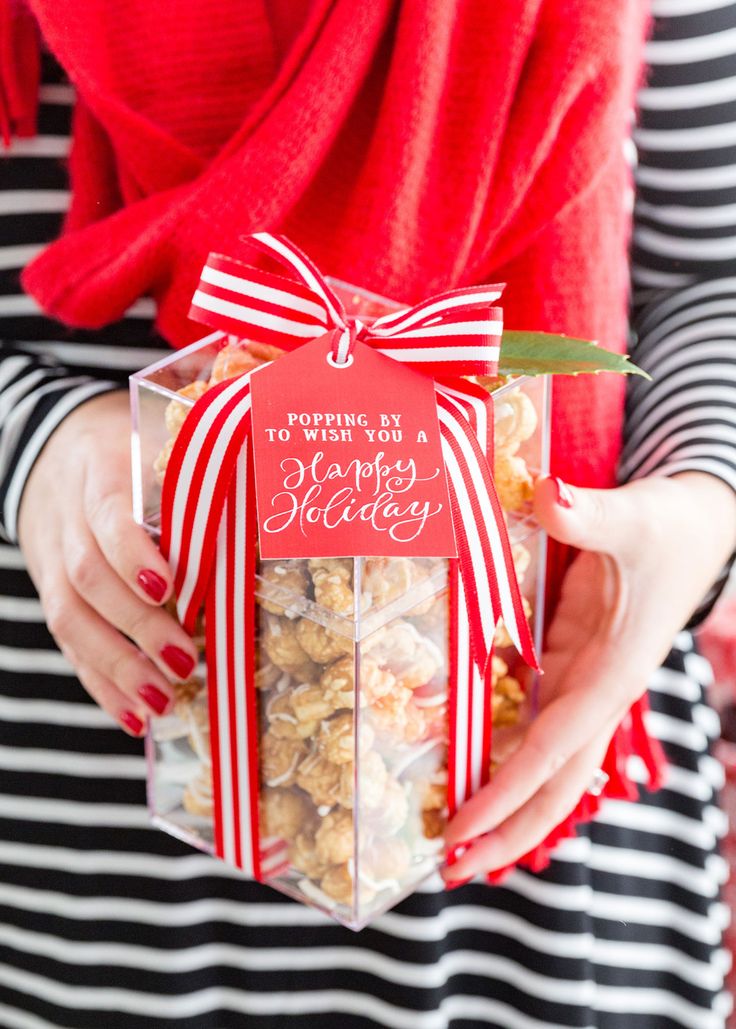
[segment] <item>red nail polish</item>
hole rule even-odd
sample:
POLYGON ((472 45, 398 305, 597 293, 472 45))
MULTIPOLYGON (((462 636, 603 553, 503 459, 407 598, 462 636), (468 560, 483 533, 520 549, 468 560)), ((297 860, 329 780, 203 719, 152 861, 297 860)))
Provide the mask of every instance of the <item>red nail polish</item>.
POLYGON ((188 654, 178 647, 173 645, 166 645, 161 649, 160 654, 164 661, 178 677, 183 680, 188 678, 195 666, 195 660, 188 654))
POLYGON ((119 716, 119 720, 123 726, 127 728, 129 732, 136 736, 140 736, 143 730, 143 723, 136 715, 129 711, 122 711, 119 716))
POLYGON ((461 879, 445 879, 445 888, 448 890, 452 890, 465 885, 469 883, 473 878, 473 876, 471 876, 461 879))
POLYGON ((149 569, 142 569, 136 576, 137 582, 147 595, 157 602, 162 601, 167 589, 167 584, 165 580, 153 570, 149 569))
POLYGON ((477 834, 471 837, 466 837, 451 843, 447 841, 447 831, 445 837, 445 841, 448 852, 454 853, 462 849, 465 849, 472 845, 478 838, 477 834))
POLYGON ((557 477, 552 476, 551 479, 555 487, 557 496, 557 503, 562 507, 568 509, 572 507, 574 503, 574 498, 572 493, 567 484, 557 477))
POLYGON ((151 709, 160 715, 165 711, 169 704, 169 697, 153 684, 145 684, 138 689, 138 694, 151 709))

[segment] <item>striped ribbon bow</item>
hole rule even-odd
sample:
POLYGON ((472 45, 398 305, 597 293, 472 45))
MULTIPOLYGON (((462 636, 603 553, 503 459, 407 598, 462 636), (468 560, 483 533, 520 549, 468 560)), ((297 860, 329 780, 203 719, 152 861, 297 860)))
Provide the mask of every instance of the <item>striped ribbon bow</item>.
MULTIPOLYGON (((493 440, 492 401, 487 391, 461 376, 496 374, 502 328, 502 311, 492 305, 501 295, 500 287, 482 286, 450 291, 366 324, 346 314, 342 302, 309 259, 284 237, 260 232, 245 240, 289 269, 292 279, 215 254, 207 258, 189 316, 221 331, 291 351, 310 340, 333 333, 332 361, 344 364, 358 341, 433 377, 458 557, 452 571, 449 791, 450 813, 487 780, 490 758, 490 664, 495 629, 500 617, 527 664, 538 667, 516 577, 506 526, 491 474, 493 440)), ((173 446, 162 493, 162 551, 172 565, 179 617, 190 633, 205 603, 213 765, 215 853, 259 879, 273 874, 284 854, 258 837, 257 713, 254 684, 254 612, 256 529, 250 436, 251 372, 217 385, 195 403, 173 446)))

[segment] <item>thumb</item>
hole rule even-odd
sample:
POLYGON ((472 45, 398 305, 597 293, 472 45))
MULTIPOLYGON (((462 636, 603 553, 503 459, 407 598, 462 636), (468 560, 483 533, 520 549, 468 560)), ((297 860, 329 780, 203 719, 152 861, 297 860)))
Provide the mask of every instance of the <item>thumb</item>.
POLYGON ((534 510, 539 523, 553 539, 583 550, 605 553, 622 558, 636 537, 636 526, 640 517, 636 496, 635 484, 613 489, 594 489, 571 486, 556 477, 545 477, 537 481, 534 498, 534 510))

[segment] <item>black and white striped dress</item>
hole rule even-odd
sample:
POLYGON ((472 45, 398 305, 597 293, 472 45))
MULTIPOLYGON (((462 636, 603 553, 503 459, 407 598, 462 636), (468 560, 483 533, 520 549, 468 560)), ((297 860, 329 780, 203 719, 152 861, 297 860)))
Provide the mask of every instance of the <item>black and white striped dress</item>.
MULTIPOLYGON (((142 748, 89 700, 44 627, 41 609, 14 542, 18 500, 27 471, 51 429, 75 404, 158 355, 148 301, 140 301, 122 322, 99 333, 71 332, 43 317, 17 284, 20 267, 56 232, 67 201, 65 168, 72 94, 67 85, 45 84, 39 136, 16 143, 0 163, 0 375, 0 502, 6 541, 0 547, 3 593, 0 599, 0 1029, 241 1029, 428 1029, 596 1027, 719 1029, 729 1006, 722 988, 727 959, 719 940, 727 915, 717 895, 726 870, 715 849, 724 822, 714 800, 722 772, 709 753, 718 723, 702 697, 709 670, 683 630, 666 664, 652 679, 650 730, 665 743, 671 764, 666 788, 636 804, 608 801, 594 824, 560 846, 550 869, 541 876, 518 871, 501 887, 471 884, 447 894, 436 880, 357 935, 264 887, 248 882, 147 825, 142 748)), ((636 381, 631 387, 623 470, 626 477, 676 468, 703 468, 736 486, 736 243, 736 3, 731 0, 656 0, 656 36, 649 53, 654 72, 642 95, 638 228, 635 253, 639 339, 634 358, 658 374, 654 385, 636 381)))

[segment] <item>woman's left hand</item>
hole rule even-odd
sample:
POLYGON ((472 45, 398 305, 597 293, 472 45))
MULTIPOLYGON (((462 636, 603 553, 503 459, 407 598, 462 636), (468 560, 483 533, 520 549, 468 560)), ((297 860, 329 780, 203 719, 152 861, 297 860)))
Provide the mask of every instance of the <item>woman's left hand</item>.
POLYGON ((476 840, 444 874, 449 885, 509 865, 536 846, 573 810, 600 766, 612 736, 633 702, 645 692, 648 680, 667 655, 677 632, 684 626, 736 546, 736 496, 724 482, 705 473, 689 472, 672 477, 643 479, 612 490, 575 489, 550 478, 538 482, 534 505, 540 523, 553 538, 581 549, 564 578, 560 602, 548 632, 542 663, 541 708, 518 749, 495 773, 493 781, 476 793, 456 814, 445 833, 448 848, 476 840))

